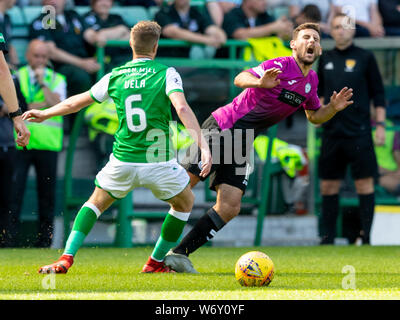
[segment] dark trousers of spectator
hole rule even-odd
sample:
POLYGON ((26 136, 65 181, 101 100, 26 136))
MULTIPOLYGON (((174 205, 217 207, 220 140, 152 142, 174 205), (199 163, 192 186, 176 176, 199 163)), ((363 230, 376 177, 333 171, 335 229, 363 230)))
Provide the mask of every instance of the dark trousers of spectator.
MULTIPOLYGON (((36 244, 35 242, 34 247, 50 247, 53 238, 55 201, 56 190, 57 164, 58 152, 41 150, 25 150, 23 151, 17 151, 13 181, 13 194, 11 208, 13 215, 19 219, 23 202, 27 179, 30 166, 33 165, 36 173, 36 179, 38 202, 39 224, 36 244)), ((19 230, 17 223, 13 229, 14 237, 17 238, 19 230)))
POLYGON ((10 208, 12 191, 11 187, 13 183, 13 172, 15 165, 15 154, 16 152, 15 147, 11 147, 7 148, 0 147, 0 247, 8 247, 12 246, 12 239, 10 234, 10 230, 12 227, 14 221, 13 221, 10 208))
POLYGON ((360 25, 356 24, 356 32, 355 37, 370 37, 371 35, 368 29, 360 25))
POLYGON ((400 36, 400 26, 398 27, 385 27, 385 35, 388 36, 400 36))

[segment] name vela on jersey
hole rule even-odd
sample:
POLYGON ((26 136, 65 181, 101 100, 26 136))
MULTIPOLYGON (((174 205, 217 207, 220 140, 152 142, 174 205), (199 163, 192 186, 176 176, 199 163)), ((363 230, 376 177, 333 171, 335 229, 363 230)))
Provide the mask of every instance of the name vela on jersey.
POLYGON ((124 83, 124 87, 125 89, 132 88, 144 88, 146 86, 145 79, 141 79, 143 80, 126 80, 124 83))

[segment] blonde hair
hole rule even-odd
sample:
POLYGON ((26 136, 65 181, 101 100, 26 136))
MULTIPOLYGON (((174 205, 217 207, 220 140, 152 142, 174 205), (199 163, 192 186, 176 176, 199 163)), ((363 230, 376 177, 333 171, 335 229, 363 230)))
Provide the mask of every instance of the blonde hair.
POLYGON ((151 53, 154 47, 157 43, 160 37, 161 33, 161 29, 160 25, 156 22, 152 21, 141 21, 134 25, 131 29, 131 43, 136 54, 147 54, 151 53))

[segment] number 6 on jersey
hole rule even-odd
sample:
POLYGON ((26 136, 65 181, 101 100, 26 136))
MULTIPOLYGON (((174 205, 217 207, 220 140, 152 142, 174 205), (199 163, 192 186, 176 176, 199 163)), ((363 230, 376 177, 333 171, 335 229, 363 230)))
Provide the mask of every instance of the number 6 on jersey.
POLYGON ((147 126, 146 115, 143 109, 136 107, 134 107, 134 102, 141 102, 142 100, 142 95, 140 94, 135 94, 128 96, 125 101, 125 107, 127 120, 127 124, 130 131, 135 132, 140 132, 144 130, 145 130, 146 126, 147 126), (139 124, 137 125, 134 124, 133 119, 134 115, 138 115, 139 119, 139 124))

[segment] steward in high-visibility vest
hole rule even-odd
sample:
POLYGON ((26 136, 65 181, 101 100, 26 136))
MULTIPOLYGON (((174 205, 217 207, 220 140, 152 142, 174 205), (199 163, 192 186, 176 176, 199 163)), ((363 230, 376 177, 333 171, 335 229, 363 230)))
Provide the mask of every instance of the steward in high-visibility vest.
POLYGON ((99 133, 105 133, 112 136, 116 133, 119 124, 118 119, 115 103, 110 99, 100 103, 95 102, 86 108, 84 116, 85 121, 89 127, 89 137, 90 141, 94 141, 94 140, 99 133))
MULTIPOLYGON (((393 153, 393 149, 395 138, 395 130, 385 130, 385 141, 383 145, 375 145, 374 147, 377 159, 378 166, 390 171, 395 171, 399 169, 399 167, 393 153)), ((385 124, 388 128, 394 126, 393 122, 387 119, 386 118, 385 124)), ((375 127, 372 131, 373 139, 375 136, 375 127)))
MULTIPOLYGON (((62 150, 63 135, 63 116, 57 116, 48 119, 40 123, 27 122, 27 126, 31 133, 30 141, 27 147, 28 150, 33 149, 39 150, 60 151, 62 150)), ((29 70, 29 66, 23 66, 18 71, 18 75, 21 91, 25 99, 27 104, 45 102, 45 98, 43 90, 38 83, 32 85, 29 70)), ((45 68, 45 73, 43 79, 43 83, 52 91, 59 86, 63 82, 67 82, 64 76, 54 71, 49 68, 45 68)), ((50 105, 44 108, 51 107, 50 105)))
MULTIPOLYGON (((290 144, 284 141, 274 137, 271 154, 271 158, 278 158, 283 169, 290 178, 294 178, 297 172, 303 169, 304 165, 307 164, 307 160, 304 155, 300 147, 295 145, 290 144)), ((259 135, 254 142, 254 147, 257 154, 262 161, 266 161, 267 156, 267 152, 269 141, 268 136, 263 135, 259 135)))

